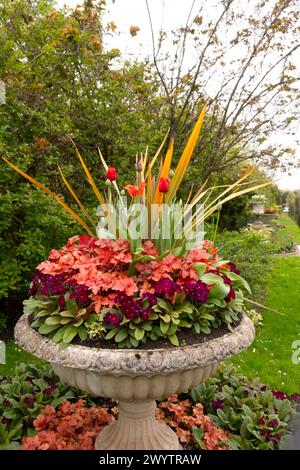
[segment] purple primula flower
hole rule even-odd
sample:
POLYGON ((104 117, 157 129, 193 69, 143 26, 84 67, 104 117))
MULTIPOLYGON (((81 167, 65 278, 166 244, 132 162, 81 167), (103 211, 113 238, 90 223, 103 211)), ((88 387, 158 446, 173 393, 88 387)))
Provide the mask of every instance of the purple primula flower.
POLYGON ((224 401, 220 399, 217 399, 212 402, 212 407, 217 410, 218 409, 223 409, 224 407, 224 401))
POLYGON ((27 408, 31 408, 33 406, 34 402, 34 398, 32 396, 28 396, 28 395, 24 397, 23 402, 25 407, 27 408))
POLYGON ((121 316, 117 313, 109 312, 105 315, 104 320, 104 322, 109 325, 115 326, 119 326, 121 322, 121 316))
POLYGON ((185 284, 183 288, 184 291, 188 298, 193 302, 197 301, 203 304, 207 301, 209 290, 206 284, 201 281, 195 281, 197 282, 185 284))
POLYGON ((4 407, 8 407, 9 408, 13 406, 11 402, 7 399, 6 398, 3 402, 4 407))
POLYGON ((170 297, 177 293, 179 293, 181 290, 180 286, 177 283, 170 279, 162 279, 156 283, 155 286, 155 294, 159 296, 164 295, 168 297, 170 297))
POLYGON ((298 403, 299 401, 300 403, 300 394, 298 393, 293 393, 292 395, 291 393, 290 399, 298 403))
POLYGON ((271 436, 269 431, 265 429, 261 429, 263 430, 260 430, 260 433, 263 438, 264 436, 265 441, 268 442, 271 440, 271 436))
POLYGON ((271 421, 270 419, 268 426, 274 428, 277 426, 278 426, 279 423, 277 419, 272 419, 271 421))
POLYGON ((45 389, 44 388, 43 394, 49 396, 53 394, 57 388, 57 385, 56 384, 52 384, 51 386, 45 389))
POLYGON ((261 418, 258 420, 258 424, 262 426, 265 425, 265 418, 263 418, 265 417, 261 418))
POLYGON ((244 390, 243 392, 243 396, 246 397, 248 397, 249 393, 249 391, 248 390, 244 390))
POLYGON ((229 261, 228 266, 231 272, 236 273, 234 274, 240 275, 240 271, 236 266, 234 263, 230 262, 229 261))
POLYGON ((157 296, 154 294, 150 292, 144 292, 142 295, 142 300, 147 300, 149 304, 149 307, 152 307, 157 304, 157 296))
POLYGON ((280 400, 283 400, 287 398, 287 396, 284 392, 275 390, 273 390, 272 393, 274 397, 280 400))
POLYGON ((134 298, 123 293, 119 293, 115 298, 115 304, 121 309, 124 314, 126 318, 132 320, 139 317, 142 313, 142 309, 140 305, 134 298))

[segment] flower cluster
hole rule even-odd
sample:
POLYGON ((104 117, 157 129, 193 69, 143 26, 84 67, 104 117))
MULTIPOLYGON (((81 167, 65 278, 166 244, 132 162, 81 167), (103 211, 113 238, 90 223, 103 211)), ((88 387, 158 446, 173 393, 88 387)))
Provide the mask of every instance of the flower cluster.
MULTIPOLYGON (((207 241, 181 255, 171 252, 160 254, 151 240, 142 243, 142 250, 137 257, 130 250, 130 243, 126 240, 98 239, 85 235, 71 238, 65 247, 51 251, 48 259, 39 265, 31 283, 30 291, 33 301, 27 301, 27 309, 36 320, 32 323, 43 334, 47 334, 56 341, 70 342, 77 333, 83 341, 89 333, 89 325, 93 325, 91 335, 95 340, 95 331, 107 330, 108 339, 114 338, 120 347, 135 347, 142 341, 167 338, 176 346, 179 341, 177 335, 184 328, 192 328, 195 333, 209 333, 212 327, 216 327, 225 321, 230 328, 238 319, 242 298, 241 288, 247 286, 233 263, 221 259, 216 248, 207 241), (49 308, 49 314, 55 318, 47 320, 46 315, 39 316, 39 306, 44 310, 49 308), (97 322, 103 326, 96 327, 97 322), (70 326, 69 333, 65 331, 70 326), (75 332, 74 327, 79 329, 75 332)), ((112 179, 114 175, 111 170, 107 175, 112 179)))
MULTIPOLYGON (((102 407, 86 407, 84 400, 79 400, 74 404, 66 401, 56 410, 51 406, 47 405, 39 416, 33 422, 37 434, 31 437, 27 436, 22 439, 23 450, 93 450, 95 439, 104 427, 115 419, 114 414, 118 415, 118 408, 114 407, 110 410, 102 407)), ((157 419, 170 425, 175 431, 183 446, 195 448, 199 447, 209 450, 225 450, 227 446, 220 443, 227 440, 230 434, 216 427, 208 416, 204 415, 202 404, 193 405, 190 400, 181 400, 174 394, 167 400, 158 404, 157 419), (193 426, 201 430, 201 442, 196 440, 193 433, 193 426)))
POLYGON ((44 412, 37 417, 33 422, 35 430, 39 432, 33 437, 24 437, 22 442, 24 450, 93 450, 95 438, 104 426, 114 420, 113 415, 103 408, 97 407, 86 407, 84 400, 79 400, 74 405, 67 401, 62 404, 57 411, 53 407, 48 405, 44 408, 44 412))
POLYGON ((204 410, 202 404, 198 403, 195 405, 188 399, 182 400, 176 395, 172 395, 165 401, 159 403, 156 415, 157 419, 168 424, 172 428, 174 429, 181 443, 185 446, 202 448, 208 450, 227 450, 226 442, 230 437, 230 433, 223 430, 215 426, 211 418, 204 414, 204 410), (197 435, 195 429, 200 431, 200 439, 197 435))

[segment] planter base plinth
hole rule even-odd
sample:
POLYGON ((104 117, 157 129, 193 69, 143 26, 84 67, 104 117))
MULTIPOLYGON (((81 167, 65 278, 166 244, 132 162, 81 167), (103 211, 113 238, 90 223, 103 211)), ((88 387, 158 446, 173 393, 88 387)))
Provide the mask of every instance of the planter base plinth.
POLYGON ((153 399, 147 401, 125 402, 123 401, 119 402, 120 415, 117 421, 107 426, 98 436, 95 443, 95 450, 177 450, 181 449, 176 433, 167 425, 158 421, 155 419, 156 403, 153 399))

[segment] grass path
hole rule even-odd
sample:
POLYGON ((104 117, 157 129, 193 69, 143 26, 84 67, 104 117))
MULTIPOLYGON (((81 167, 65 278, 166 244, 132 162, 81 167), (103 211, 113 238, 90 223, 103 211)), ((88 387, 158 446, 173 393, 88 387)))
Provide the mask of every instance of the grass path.
MULTIPOLYGON (((292 356, 295 351, 292 346, 295 341, 300 341, 300 257, 288 257, 273 258, 273 265, 270 280, 266 288, 264 304, 284 314, 284 316, 268 311, 263 311, 264 326, 257 331, 256 339, 249 349, 231 360, 238 366, 240 371, 246 375, 253 376, 257 375, 265 382, 275 388, 284 390, 288 392, 300 392, 300 364, 292 363, 292 356)), ((279 235, 283 237, 291 236, 295 242, 300 244, 300 229, 285 213, 279 221, 286 226, 279 230, 279 235)))

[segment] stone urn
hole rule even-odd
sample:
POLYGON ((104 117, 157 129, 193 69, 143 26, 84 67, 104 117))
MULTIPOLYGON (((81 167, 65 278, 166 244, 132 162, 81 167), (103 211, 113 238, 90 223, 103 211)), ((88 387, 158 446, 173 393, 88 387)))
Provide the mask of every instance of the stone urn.
POLYGON ((253 201, 252 204, 252 212, 256 215, 264 215, 265 209, 265 202, 263 201, 253 201))
POLYGON ((15 328, 15 339, 22 348, 38 357, 51 363, 54 371, 62 381, 76 388, 94 395, 118 400, 120 412, 118 420, 110 424, 98 435, 95 444, 96 450, 173 450, 180 449, 178 438, 171 428, 155 419, 156 401, 177 393, 186 391, 194 387, 212 375, 221 361, 246 349, 254 339, 255 334, 253 324, 247 316, 243 315, 240 322, 233 331, 212 339, 208 336, 201 343, 180 347, 170 347, 163 349, 105 349, 74 345, 62 351, 57 344, 30 327, 27 315, 22 315, 15 328))

